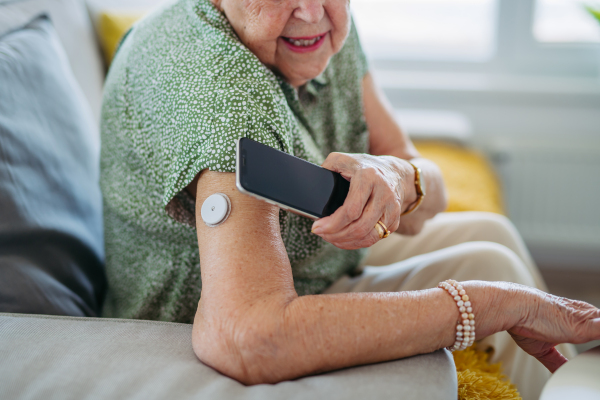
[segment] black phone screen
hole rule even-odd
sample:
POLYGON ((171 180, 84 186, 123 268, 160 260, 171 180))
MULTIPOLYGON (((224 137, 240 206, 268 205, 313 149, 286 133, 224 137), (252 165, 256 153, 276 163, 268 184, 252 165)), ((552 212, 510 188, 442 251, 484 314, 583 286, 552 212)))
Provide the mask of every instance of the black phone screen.
POLYGON ((306 161, 247 138, 242 138, 239 143, 238 154, 239 182, 244 190, 254 194, 274 201, 319 218, 330 215, 342 205, 348 193, 350 183, 339 174, 306 161))

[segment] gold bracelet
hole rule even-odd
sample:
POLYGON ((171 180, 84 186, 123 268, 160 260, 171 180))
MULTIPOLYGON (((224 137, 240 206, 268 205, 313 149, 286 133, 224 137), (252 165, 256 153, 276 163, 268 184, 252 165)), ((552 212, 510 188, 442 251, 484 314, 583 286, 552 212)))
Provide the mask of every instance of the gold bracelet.
POLYGON ((401 216, 407 215, 417 210, 424 200, 425 196, 425 183, 420 168, 419 168, 409 161, 406 161, 415 169, 415 186, 417 194, 417 200, 410 205, 407 210, 402 213, 401 216))

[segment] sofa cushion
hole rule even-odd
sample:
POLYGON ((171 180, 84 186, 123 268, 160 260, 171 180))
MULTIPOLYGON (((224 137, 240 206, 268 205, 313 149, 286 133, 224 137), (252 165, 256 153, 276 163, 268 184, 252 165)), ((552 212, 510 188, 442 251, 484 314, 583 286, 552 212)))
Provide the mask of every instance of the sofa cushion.
POLYGON ((255 400, 334 399, 346 400, 383 399, 456 399, 457 391, 456 372, 451 354, 446 350, 390 362, 351 368, 273 385, 259 385, 248 387, 222 375, 199 361, 193 351, 191 343, 192 325, 145 321, 31 316, 0 314, 0 399, 28 398, 49 400, 90 399, 202 399, 255 400))
POLYGON ((493 168, 484 155, 472 149, 456 144, 438 141, 415 141, 414 143, 417 149, 422 156, 434 162, 440 167, 448 193, 448 212, 473 211, 483 211, 504 214, 501 186, 493 168))
POLYGON ((99 120, 102 97, 102 88, 104 80, 104 66, 91 22, 85 4, 83 0, 0 0, 0 36, 1 36, 26 24, 38 15, 44 13, 48 15, 53 22, 61 43, 67 55, 72 71, 90 106, 97 124, 99 120))
POLYGON ((155 8, 165 3, 169 2, 169 0, 85 0, 93 24, 100 44, 103 51, 105 64, 109 66, 122 36, 138 20, 155 8))
POLYGON ((144 13, 128 12, 103 12, 99 14, 99 19, 97 24, 98 28, 98 37, 104 53, 105 64, 110 65, 122 37, 133 24, 144 16, 144 13))
POLYGON ((68 62, 50 22, 47 18, 41 16, 22 28, 0 37, 0 173, 0 311, 76 315, 98 315, 105 289, 101 196, 99 186, 99 136, 89 108, 71 72, 68 62))

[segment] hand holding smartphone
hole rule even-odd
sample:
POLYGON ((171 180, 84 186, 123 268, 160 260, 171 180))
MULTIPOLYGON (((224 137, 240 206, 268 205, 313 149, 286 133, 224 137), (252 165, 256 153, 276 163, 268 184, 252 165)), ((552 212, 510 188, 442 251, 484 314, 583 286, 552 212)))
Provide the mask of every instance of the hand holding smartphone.
POLYGON ((349 191, 350 183, 338 173, 329 170, 247 138, 240 138, 237 144, 236 167, 236 185, 239 191, 278 206, 283 209, 315 220, 331 215, 343 204, 349 191))

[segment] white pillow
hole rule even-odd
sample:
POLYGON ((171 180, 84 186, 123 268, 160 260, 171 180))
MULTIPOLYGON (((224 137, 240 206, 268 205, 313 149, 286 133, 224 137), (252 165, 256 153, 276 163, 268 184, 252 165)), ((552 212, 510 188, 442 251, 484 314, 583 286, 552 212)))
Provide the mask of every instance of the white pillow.
POLYGON ((63 47, 66 52, 71 68, 76 79, 90 105, 96 123, 99 123, 104 77, 104 67, 99 48, 85 4, 82 0, 0 0, 0 36, 25 24, 38 14, 45 13, 50 17, 63 47))

